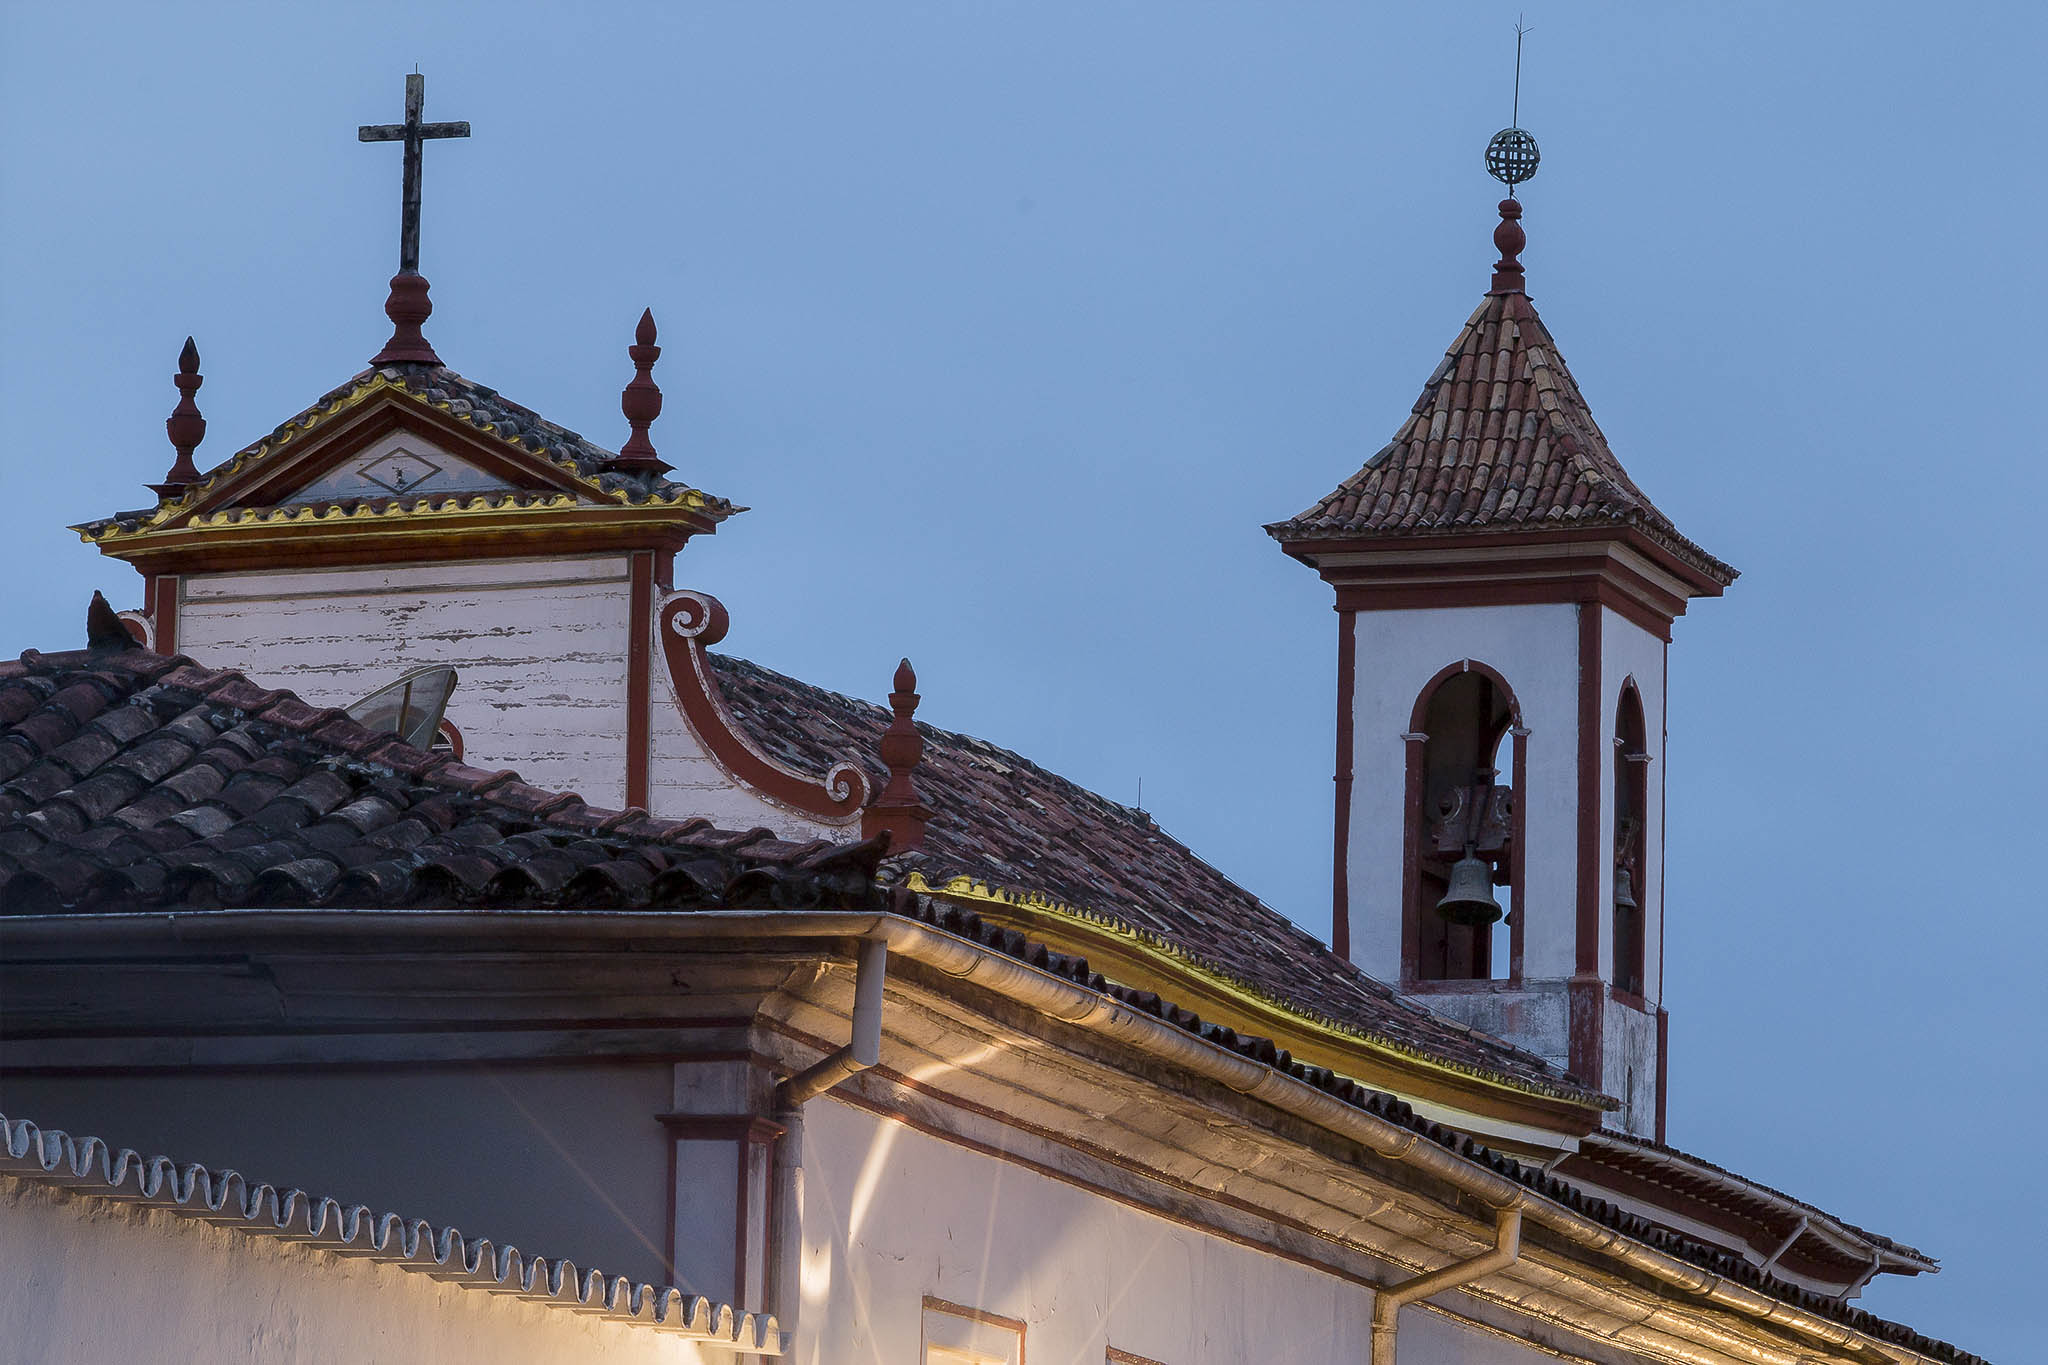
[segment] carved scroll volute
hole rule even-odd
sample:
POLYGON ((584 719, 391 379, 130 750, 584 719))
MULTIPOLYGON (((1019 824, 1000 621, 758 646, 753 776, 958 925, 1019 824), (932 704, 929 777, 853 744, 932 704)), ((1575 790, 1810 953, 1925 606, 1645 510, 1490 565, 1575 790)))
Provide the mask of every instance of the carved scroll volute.
POLYGON ((1476 785, 1453 788, 1440 802, 1433 831, 1435 852, 1452 857, 1462 856, 1469 840, 1474 851, 1484 854, 1504 852, 1511 840, 1513 813, 1513 791, 1508 785, 1476 785), (1483 799, 1484 807, 1475 832, 1471 816, 1483 799))
POLYGON ((685 719, 707 752, 735 781, 771 801, 824 824, 853 824, 870 796, 866 774, 849 758, 837 762, 821 777, 797 771, 762 752, 731 715, 705 651, 725 637, 731 620, 724 606, 711 595, 688 590, 671 593, 657 608, 654 626, 676 699, 685 719))

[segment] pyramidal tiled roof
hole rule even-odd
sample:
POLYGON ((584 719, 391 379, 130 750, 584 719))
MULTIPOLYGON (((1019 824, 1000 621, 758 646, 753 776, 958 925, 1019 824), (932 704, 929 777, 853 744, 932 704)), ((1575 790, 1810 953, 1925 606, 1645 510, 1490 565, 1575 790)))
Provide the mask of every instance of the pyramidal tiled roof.
POLYGON ((1685 538, 1632 480, 1610 448, 1548 330, 1521 288, 1517 265, 1504 289, 1502 275, 1453 341, 1397 434, 1364 467, 1303 513, 1265 528, 1280 541, 1377 538, 1610 526, 1636 527, 1693 567, 1726 585, 1737 572, 1685 538))

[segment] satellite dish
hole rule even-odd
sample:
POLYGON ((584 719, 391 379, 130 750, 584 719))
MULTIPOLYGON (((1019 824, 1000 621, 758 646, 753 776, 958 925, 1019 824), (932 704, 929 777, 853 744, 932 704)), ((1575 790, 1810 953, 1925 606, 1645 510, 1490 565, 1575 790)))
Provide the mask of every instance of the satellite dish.
POLYGON ((457 680, 456 669, 444 666, 427 666, 407 672, 398 679, 345 708, 347 716, 373 732, 393 734, 403 742, 422 750, 431 749, 438 735, 447 704, 457 680))

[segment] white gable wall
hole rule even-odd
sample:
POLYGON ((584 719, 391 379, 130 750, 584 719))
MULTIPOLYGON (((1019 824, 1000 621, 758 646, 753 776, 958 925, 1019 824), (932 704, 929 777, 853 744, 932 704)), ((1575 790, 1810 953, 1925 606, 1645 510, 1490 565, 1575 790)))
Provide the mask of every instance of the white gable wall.
POLYGON ((288 688, 315 705, 346 706, 412 668, 433 664, 454 665, 460 677, 447 714, 464 737, 466 762, 484 768, 512 768, 534 786, 578 792, 593 805, 623 807, 629 589, 624 555, 417 564, 187 576, 180 595, 177 648, 210 666, 239 668, 262 685, 288 688))

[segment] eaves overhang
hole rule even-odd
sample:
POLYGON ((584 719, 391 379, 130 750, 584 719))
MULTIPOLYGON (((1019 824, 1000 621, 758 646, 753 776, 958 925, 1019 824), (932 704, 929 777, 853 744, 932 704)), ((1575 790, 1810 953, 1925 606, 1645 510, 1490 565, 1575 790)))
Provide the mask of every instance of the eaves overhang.
POLYGON ((1687 1318, 1702 1311, 1726 1314, 1757 1332, 1871 1365, 1899 1361, 1898 1351, 1945 1365, 1984 1365, 1981 1358, 1850 1305, 1774 1278, 1733 1252, 1698 1244, 1419 1115, 1398 1098, 1294 1058, 1267 1039, 1244 1037, 1143 992, 1114 987, 1082 962, 968 912, 903 890, 892 897, 892 911, 458 911, 244 910, 0 917, 0 962, 25 949, 79 954, 88 947, 125 953, 275 946, 418 952, 440 943, 507 953, 529 948, 640 951, 692 942, 742 944, 809 941, 847 956, 859 941, 878 940, 935 975, 993 993, 1333 1133, 1487 1208, 1522 1208, 1534 1238, 1688 1306, 1687 1318))

